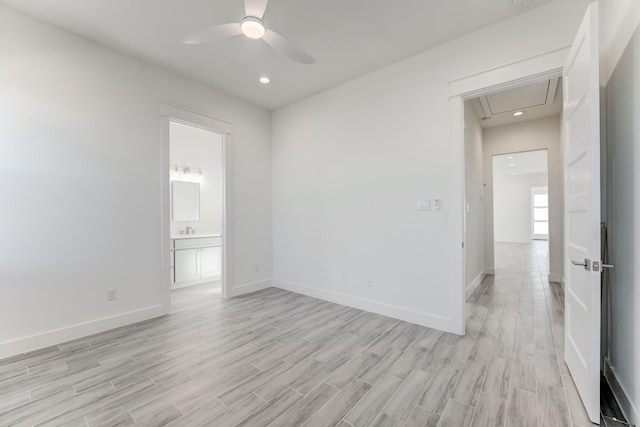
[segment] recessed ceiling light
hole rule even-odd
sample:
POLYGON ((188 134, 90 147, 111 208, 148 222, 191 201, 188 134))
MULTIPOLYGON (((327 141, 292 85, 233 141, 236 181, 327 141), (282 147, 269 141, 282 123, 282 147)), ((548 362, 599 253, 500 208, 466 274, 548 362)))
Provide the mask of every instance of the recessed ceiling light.
POLYGON ((512 163, 508 165, 511 167, 516 166, 514 165, 516 164, 512 163))
POLYGON ((265 84, 265 85, 270 83, 270 79, 267 77, 260 77, 259 81, 261 84, 265 84))
POLYGON ((514 116, 519 117, 517 116, 521 116, 525 113, 522 111, 516 111, 518 112, 514 112, 513 115, 514 116))
POLYGON ((263 37, 266 31, 264 24, 260 19, 253 17, 245 17, 241 22, 241 30, 244 35, 249 38, 254 39, 259 39, 263 37))
POLYGON ((507 159, 511 160, 512 158, 513 160, 513 156, 508 156, 507 159))
POLYGON ((516 173, 515 171, 513 174, 514 176, 518 174, 516 173))

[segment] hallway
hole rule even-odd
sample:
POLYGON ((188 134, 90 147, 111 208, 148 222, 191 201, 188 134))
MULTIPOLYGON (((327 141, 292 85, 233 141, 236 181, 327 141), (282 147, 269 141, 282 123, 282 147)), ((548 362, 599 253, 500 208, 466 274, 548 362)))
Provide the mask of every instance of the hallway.
POLYGON ((548 282, 548 241, 532 241, 532 244, 496 243, 496 276, 487 276, 467 300, 467 335, 477 337, 470 353, 469 359, 488 365, 483 388, 484 403, 479 404, 474 425, 495 425, 479 422, 478 416, 493 411, 498 414, 506 409, 506 426, 590 426, 589 421, 563 359, 564 327, 563 302, 563 290, 559 283, 548 282))

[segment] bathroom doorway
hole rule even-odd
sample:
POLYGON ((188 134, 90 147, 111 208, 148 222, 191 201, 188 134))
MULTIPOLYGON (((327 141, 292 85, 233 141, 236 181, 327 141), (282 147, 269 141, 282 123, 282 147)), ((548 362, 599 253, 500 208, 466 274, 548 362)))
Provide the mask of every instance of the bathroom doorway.
POLYGON ((206 285, 212 293, 221 294, 222 260, 222 226, 223 210, 222 187, 222 154, 223 134, 174 121, 169 122, 170 200, 170 271, 171 289, 176 289, 198 285, 206 285))
POLYGON ((163 247, 164 271, 167 294, 166 302, 167 311, 171 311, 171 300, 176 298, 205 296, 227 298, 228 265, 227 246, 228 237, 226 219, 228 215, 227 190, 228 176, 227 159, 230 134, 227 123, 170 105, 163 104, 163 172, 162 183, 163 205, 163 247))

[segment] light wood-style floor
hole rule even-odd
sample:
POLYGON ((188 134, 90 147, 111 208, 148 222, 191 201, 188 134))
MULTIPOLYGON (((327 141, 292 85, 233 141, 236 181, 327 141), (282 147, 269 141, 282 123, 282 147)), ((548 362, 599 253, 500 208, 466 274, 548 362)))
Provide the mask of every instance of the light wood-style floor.
POLYGON ((223 301, 215 287, 207 285, 174 291, 172 315, 82 339, 0 362, 0 425, 124 426, 128 425, 215 426, 470 426, 588 426, 588 421, 562 359, 563 297, 560 285, 548 284, 547 243, 528 245, 501 245, 497 253, 497 276, 486 278, 467 300, 467 336, 461 337, 276 289, 223 301))

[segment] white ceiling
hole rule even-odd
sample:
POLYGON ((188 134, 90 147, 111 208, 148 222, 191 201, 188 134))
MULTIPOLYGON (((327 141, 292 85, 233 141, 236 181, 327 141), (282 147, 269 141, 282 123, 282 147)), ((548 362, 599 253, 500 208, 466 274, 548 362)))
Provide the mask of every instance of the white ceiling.
POLYGON ((182 44, 181 39, 197 30, 213 25, 238 21, 244 17, 243 0, 0 0, 0 4, 4 4, 97 42, 166 68, 268 109, 276 109, 311 95, 486 26, 530 10, 554 0, 534 0, 526 7, 517 8, 508 0, 270 0, 264 19, 266 24, 294 42, 318 60, 314 65, 299 65, 277 54, 263 40, 250 40, 241 36, 206 45, 192 46, 182 44), (273 83, 263 87, 257 82, 260 75, 268 75, 273 83))
POLYGON ((481 126, 485 128, 501 126, 558 115, 562 112, 562 78, 555 78, 549 80, 494 93, 471 100, 472 111, 480 120, 481 126), (523 115, 516 117, 512 115, 517 111, 523 111, 523 115))
POLYGON ((547 173, 547 150, 532 151, 493 156, 493 170, 494 174, 525 175, 532 174, 547 173))

